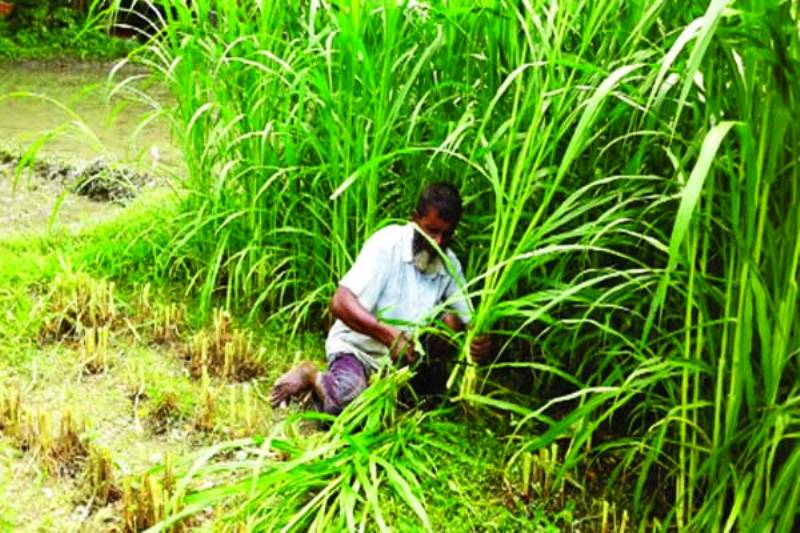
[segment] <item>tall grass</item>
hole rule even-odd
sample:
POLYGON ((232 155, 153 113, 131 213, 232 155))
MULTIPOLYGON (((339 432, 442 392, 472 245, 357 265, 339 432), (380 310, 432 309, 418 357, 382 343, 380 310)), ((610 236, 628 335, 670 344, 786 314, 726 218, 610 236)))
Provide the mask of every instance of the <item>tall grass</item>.
POLYGON ((795 2, 531 2, 377 2, 241 3, 211 0, 169 4, 158 37, 130 60, 148 65, 177 98, 167 112, 181 141, 188 168, 181 225, 168 249, 171 267, 183 269, 206 309, 216 297, 258 316, 280 317, 289 329, 317 324, 335 286, 366 237, 388 221, 405 218, 425 180, 447 178, 459 185, 467 202, 456 251, 467 261, 468 288, 478 307, 468 336, 492 332, 501 350, 487 369, 459 364, 450 379, 458 400, 517 417, 507 459, 511 464, 525 453, 562 441, 561 476, 606 456, 618 459, 609 479, 632 493, 635 516, 690 530, 791 530, 800 501, 797 479, 800 472, 797 295, 800 223, 798 188, 798 20, 795 2))

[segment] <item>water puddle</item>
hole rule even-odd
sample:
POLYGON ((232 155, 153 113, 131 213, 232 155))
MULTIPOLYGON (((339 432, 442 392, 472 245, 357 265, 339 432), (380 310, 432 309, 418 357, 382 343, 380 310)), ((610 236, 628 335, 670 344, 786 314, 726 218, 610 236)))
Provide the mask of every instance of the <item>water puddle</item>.
MULTIPOLYGON (((30 147, 38 147, 37 158, 46 158, 48 168, 58 167, 61 160, 65 176, 70 168, 92 165, 113 168, 122 167, 131 172, 163 177, 182 173, 182 157, 172 141, 168 123, 162 116, 145 121, 154 111, 146 105, 117 94, 109 101, 111 87, 108 82, 113 64, 81 63, 0 63, 0 144, 0 151, 22 153, 30 147)), ((18 176, 14 162, 7 156, 0 164, 0 238, 16 235, 40 234, 54 228, 76 233, 87 226, 114 216, 122 209, 119 205, 73 194, 65 180, 54 180, 51 172, 41 172, 42 164, 18 176)), ((118 81, 141 72, 123 69, 114 77, 118 81)), ((168 101, 166 94, 162 94, 163 101, 168 101)))
MULTIPOLYGON (((109 87, 108 78, 113 64, 79 63, 50 64, 42 63, 0 63, 0 137, 6 145, 28 146, 47 131, 54 134, 42 147, 42 153, 72 161, 103 156, 131 166, 139 165, 152 168, 162 165, 174 169, 180 165, 180 154, 171 141, 169 127, 165 120, 157 118, 139 131, 138 127, 152 110, 141 104, 118 97, 108 102, 109 87)), ((120 80, 132 71, 123 71, 115 79, 120 80)))

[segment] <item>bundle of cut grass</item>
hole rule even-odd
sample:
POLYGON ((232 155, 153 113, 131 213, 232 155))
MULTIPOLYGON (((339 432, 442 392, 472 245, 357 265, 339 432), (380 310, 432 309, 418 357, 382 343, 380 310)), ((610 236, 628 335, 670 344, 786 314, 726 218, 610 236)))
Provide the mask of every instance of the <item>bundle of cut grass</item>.
POLYGON ((301 413, 289 419, 268 438, 246 439, 219 444, 209 450, 199 452, 197 462, 187 462, 179 481, 178 501, 182 511, 168 517, 159 527, 168 527, 172 522, 224 504, 229 510, 220 519, 226 524, 247 523, 254 529, 279 528, 319 531, 331 528, 353 530, 370 523, 385 531, 388 527, 385 517, 385 493, 392 495, 412 512, 423 529, 431 530, 419 478, 435 474, 436 466, 425 446, 436 444, 437 451, 447 450, 446 440, 449 425, 441 419, 442 411, 400 413, 396 409, 397 393, 407 382, 412 373, 407 369, 391 376, 378 379, 337 418, 311 413, 301 413), (323 423, 330 426, 326 432, 309 432, 308 423, 323 423), (218 482, 207 488, 192 489, 201 479, 206 487, 214 478, 218 482), (235 461, 224 461, 232 455, 240 457, 235 461), (217 454, 223 462, 214 461, 217 454))

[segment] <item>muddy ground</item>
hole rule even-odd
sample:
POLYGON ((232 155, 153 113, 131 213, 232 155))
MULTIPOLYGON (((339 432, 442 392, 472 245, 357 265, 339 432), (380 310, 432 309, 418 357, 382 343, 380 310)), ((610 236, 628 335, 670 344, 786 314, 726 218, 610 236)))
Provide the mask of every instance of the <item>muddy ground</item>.
POLYGON ((18 151, 0 147, 0 238, 24 235, 34 235, 63 230, 75 235, 82 229, 106 220, 112 219, 119 214, 124 206, 144 190, 155 188, 159 184, 153 176, 132 171, 100 159, 75 164, 52 158, 38 160, 30 164, 21 163, 21 156, 18 151))

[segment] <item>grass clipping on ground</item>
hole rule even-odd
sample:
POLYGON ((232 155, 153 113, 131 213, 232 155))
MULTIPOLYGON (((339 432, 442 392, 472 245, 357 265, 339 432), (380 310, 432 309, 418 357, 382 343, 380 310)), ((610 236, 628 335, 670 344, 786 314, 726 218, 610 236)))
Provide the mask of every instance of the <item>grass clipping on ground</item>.
POLYGON ((268 438, 234 441, 199 454, 197 460, 186 464, 179 486, 188 487, 201 480, 216 479, 223 480, 206 489, 176 493, 175 508, 183 508, 160 526, 166 527, 193 514, 223 505, 230 509, 222 519, 226 521, 247 523, 251 528, 278 527, 286 529, 322 530, 328 528, 354 530, 370 523, 385 531, 390 529, 386 496, 412 510, 419 528, 432 530, 420 481, 436 471, 436 463, 431 454, 434 450, 454 450, 447 442, 447 432, 437 428, 442 411, 398 411, 397 394, 411 376, 411 370, 403 369, 386 376, 380 377, 337 417, 309 412, 292 415, 276 427, 268 438), (330 424, 326 432, 308 432, 314 424, 330 424), (233 461, 221 461, 232 454, 237 458, 233 461), (231 506, 232 496, 240 503, 231 506))

